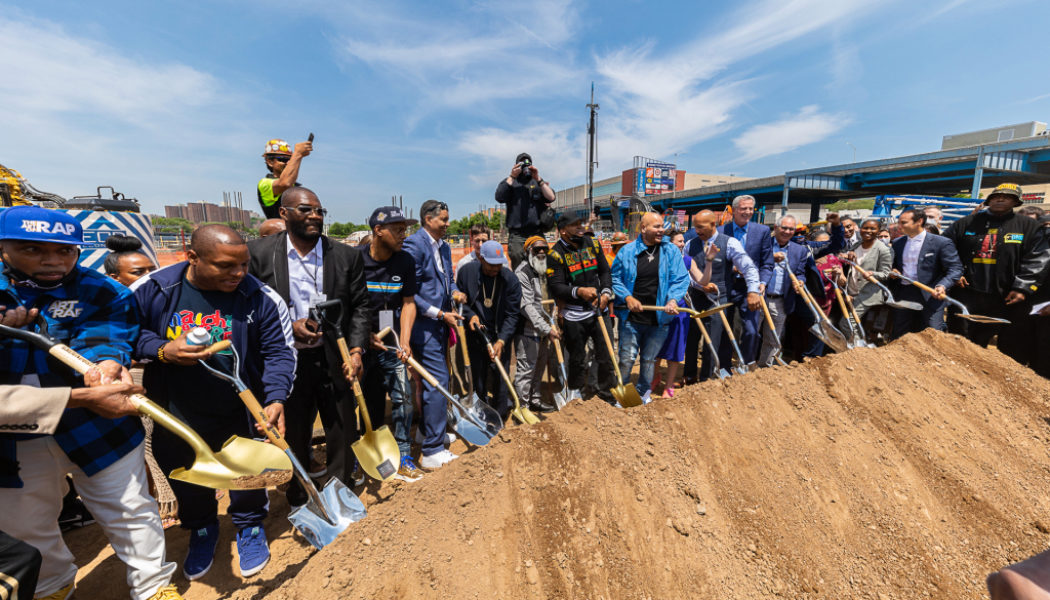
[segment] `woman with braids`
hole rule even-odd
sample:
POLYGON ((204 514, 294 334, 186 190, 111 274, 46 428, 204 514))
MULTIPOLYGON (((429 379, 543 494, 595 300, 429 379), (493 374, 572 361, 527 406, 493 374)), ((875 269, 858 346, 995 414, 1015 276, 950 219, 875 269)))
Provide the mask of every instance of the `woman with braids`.
POLYGON ((137 280, 158 268, 142 250, 142 242, 137 238, 121 234, 115 234, 106 239, 106 245, 111 251, 104 261, 104 268, 105 274, 125 286, 129 286, 137 280))

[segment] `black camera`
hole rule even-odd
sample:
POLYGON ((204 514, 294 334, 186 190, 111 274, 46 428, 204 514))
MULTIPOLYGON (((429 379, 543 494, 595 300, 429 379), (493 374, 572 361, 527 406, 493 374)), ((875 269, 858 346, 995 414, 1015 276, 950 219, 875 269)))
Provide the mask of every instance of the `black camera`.
POLYGON ((531 179, 532 175, 530 168, 532 165, 532 160, 526 159, 516 165, 520 170, 519 178, 525 180, 531 179))

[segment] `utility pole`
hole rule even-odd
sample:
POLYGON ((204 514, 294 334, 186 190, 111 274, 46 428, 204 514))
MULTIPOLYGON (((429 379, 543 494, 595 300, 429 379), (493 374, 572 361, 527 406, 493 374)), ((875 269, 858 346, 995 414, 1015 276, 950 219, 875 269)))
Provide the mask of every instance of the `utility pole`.
POLYGON ((590 115, 588 129, 588 147, 587 170, 587 192, 586 205, 588 212, 588 220, 593 214, 593 179, 594 169, 597 164, 596 147, 596 114, 599 106, 594 100, 594 84, 592 80, 591 95, 591 100, 587 107, 590 111, 590 115))

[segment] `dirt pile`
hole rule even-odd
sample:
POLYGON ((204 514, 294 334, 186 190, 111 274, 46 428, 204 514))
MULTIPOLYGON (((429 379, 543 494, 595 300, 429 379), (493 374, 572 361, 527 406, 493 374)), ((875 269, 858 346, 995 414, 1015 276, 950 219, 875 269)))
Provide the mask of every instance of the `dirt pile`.
POLYGON ((312 557, 296 575, 265 597, 272 600, 358 598, 873 598, 983 598, 986 573, 1047 547, 1050 518, 1050 426, 1046 422, 1050 384, 994 350, 982 350, 957 337, 927 331, 880 349, 860 349, 806 363, 688 388, 676 398, 623 412, 597 402, 578 403, 536 426, 511 428, 490 445, 371 505, 369 518, 351 527, 338 541, 312 557))

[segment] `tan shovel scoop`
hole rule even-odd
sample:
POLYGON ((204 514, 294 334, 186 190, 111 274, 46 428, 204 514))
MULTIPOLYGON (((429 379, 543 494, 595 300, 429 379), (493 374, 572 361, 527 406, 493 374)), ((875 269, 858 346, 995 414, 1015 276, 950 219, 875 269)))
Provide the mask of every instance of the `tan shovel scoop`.
MULTIPOLYGON (((399 447, 390 429, 385 424, 376 430, 372 429, 371 420, 359 381, 355 377, 352 381, 353 390, 359 407, 359 413, 365 428, 365 433, 352 444, 352 449, 365 473, 374 479, 381 481, 387 481, 396 475, 400 466, 401 455, 399 447)), ((350 365, 350 357, 345 339, 340 337, 336 340, 344 364, 350 365)))
POLYGON ((636 388, 633 383, 623 384, 616 354, 603 317, 600 313, 597 318, 601 330, 610 355, 617 380, 617 385, 613 387, 610 391, 621 407, 627 408, 641 406, 643 402, 636 388))
MULTIPOLYGON (((231 437, 218 452, 213 452, 206 442, 192 429, 143 395, 133 394, 128 398, 139 412, 150 417, 158 424, 184 440, 194 450, 195 458, 191 467, 174 469, 168 476, 173 479, 214 489, 240 490, 259 489, 287 482, 292 476, 291 463, 282 451, 270 444, 235 436, 231 437)), ((95 365, 69 347, 41 334, 0 325, 0 335, 20 339, 47 351, 51 355, 77 372, 85 375, 95 365)))

